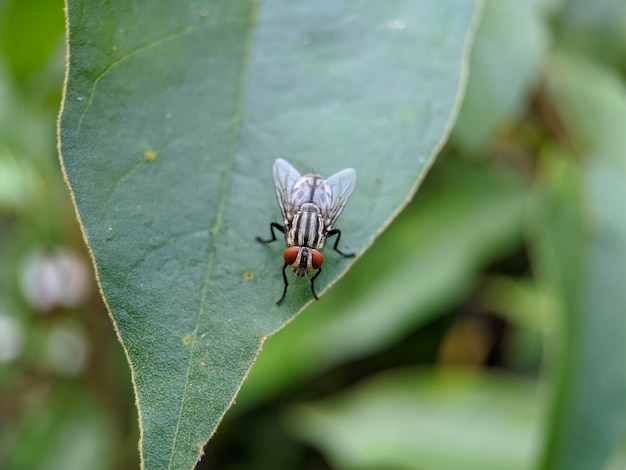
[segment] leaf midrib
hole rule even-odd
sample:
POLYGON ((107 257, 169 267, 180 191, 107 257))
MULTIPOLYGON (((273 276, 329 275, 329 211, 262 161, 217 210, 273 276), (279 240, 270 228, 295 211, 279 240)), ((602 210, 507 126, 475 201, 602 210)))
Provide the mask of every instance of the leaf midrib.
MULTIPOLYGON (((206 277, 203 287, 200 307, 196 316, 196 323, 192 333, 193 337, 190 347, 189 359, 185 379, 179 413, 172 443, 168 469, 172 469, 179 430, 188 393, 189 380, 193 358, 195 357, 197 334, 201 318, 207 313, 206 309, 209 287, 215 259, 216 239, 222 225, 228 194, 232 180, 233 169, 239 144, 241 124, 241 120, 244 110, 245 95, 252 44, 255 23, 254 19, 258 11, 259 0, 253 0, 248 20, 249 28, 243 51, 241 73, 239 81, 236 106, 232 118, 231 143, 228 158, 228 162, 224 171, 222 193, 219 201, 213 226, 210 230, 209 243, 209 259, 207 265, 206 277)), ((227 406, 218 419, 217 425, 221 420, 228 408, 227 406)))

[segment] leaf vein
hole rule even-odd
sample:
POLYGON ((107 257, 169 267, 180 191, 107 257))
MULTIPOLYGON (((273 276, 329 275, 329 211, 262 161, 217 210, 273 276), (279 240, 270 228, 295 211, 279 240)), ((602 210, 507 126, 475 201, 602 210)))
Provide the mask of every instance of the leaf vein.
POLYGON ((186 27, 180 30, 161 37, 135 49, 120 57, 109 64, 94 80, 88 94, 89 95, 84 108, 78 120, 77 130, 79 131, 87 111, 91 108, 96 90, 100 81, 119 65, 136 56, 149 50, 184 36, 202 28, 228 22, 243 22, 243 20, 232 18, 233 19, 223 18, 215 21, 207 21, 186 27))
MULTIPOLYGON (((258 0, 254 0, 249 19, 250 26, 243 54, 241 73, 238 86, 237 102, 234 111, 232 122, 231 141, 228 164, 224 172, 222 194, 217 208, 216 215, 209 239, 209 261, 207 267, 206 276, 202 292, 202 297, 197 315, 193 339, 190 346, 190 354, 178 419, 172 445, 168 469, 173 468, 173 460, 176 447, 178 434, 184 411, 188 393, 191 370, 197 342, 197 336, 200 320, 206 313, 207 300, 210 281, 213 270, 216 239, 221 227, 227 200, 227 195, 232 179, 232 173, 239 141, 240 121, 243 114, 247 72, 250 63, 251 47, 256 15, 258 10, 258 0)), ((218 420, 218 423, 226 412, 226 408, 218 420)))

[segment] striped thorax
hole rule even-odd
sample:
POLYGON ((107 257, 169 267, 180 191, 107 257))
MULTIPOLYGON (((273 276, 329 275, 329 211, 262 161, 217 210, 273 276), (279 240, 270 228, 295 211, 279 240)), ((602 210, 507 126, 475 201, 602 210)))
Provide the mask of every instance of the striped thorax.
POLYGON ((320 250, 324 247, 326 240, 323 221, 320 208, 312 202, 302 204, 296 213, 292 221, 287 227, 288 230, 286 236, 288 246, 296 246, 312 248, 320 250))

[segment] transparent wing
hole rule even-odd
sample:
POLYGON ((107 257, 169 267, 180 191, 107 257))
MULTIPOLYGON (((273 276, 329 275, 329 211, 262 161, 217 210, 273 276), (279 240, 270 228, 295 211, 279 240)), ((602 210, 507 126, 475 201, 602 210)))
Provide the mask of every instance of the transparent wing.
POLYGON ((330 230, 343 210, 355 187, 356 183, 356 171, 350 168, 343 170, 324 181, 316 191, 314 197, 314 202, 321 208, 325 226, 327 230, 330 230))
POLYGON ((296 211, 302 204, 312 202, 321 207, 325 204, 330 206, 331 197, 329 188, 323 187, 325 181, 320 175, 314 174, 308 174, 301 177, 294 185, 291 192, 290 200, 294 205, 296 211), (328 192, 325 199, 323 193, 328 192))
POLYGON ((286 225, 293 217, 297 208, 292 199, 291 194, 295 183, 302 178, 300 174, 290 163, 283 159, 279 158, 274 161, 272 174, 278 202, 286 225))

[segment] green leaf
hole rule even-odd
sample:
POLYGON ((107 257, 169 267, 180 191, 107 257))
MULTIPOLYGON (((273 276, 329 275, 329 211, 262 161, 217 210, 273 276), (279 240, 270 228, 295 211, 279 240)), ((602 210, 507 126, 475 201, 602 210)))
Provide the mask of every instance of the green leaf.
POLYGON ((626 277, 626 181, 624 175, 624 155, 626 151, 623 133, 626 126, 626 108, 623 85, 614 75, 605 70, 571 58, 559 57, 549 70, 560 72, 547 78, 567 132, 585 153, 580 164, 568 153, 549 147, 544 149, 543 164, 546 168, 547 188, 537 225, 539 236, 537 263, 544 280, 560 303, 563 314, 558 329, 561 333, 554 369, 559 371, 553 390, 548 430, 542 468, 553 470, 571 470, 604 467, 617 446, 621 446, 626 429, 624 418, 626 411, 626 358, 624 354, 626 339, 626 300, 623 294, 626 277))
MULTIPOLYGON (((103 293, 132 370, 139 414, 142 464, 147 468, 190 468, 201 455, 202 448, 233 401, 265 338, 283 326, 312 298, 307 281, 291 277, 286 300, 281 307, 273 305, 283 289, 281 244, 261 246, 253 238, 268 233, 268 223, 279 218, 271 181, 271 162, 280 155, 303 172, 314 168, 327 176, 346 167, 355 167, 360 182, 338 225, 343 231, 343 249, 362 252, 412 194, 446 136, 459 99, 466 45, 475 4, 464 1, 345 2, 329 0, 296 4, 285 1, 199 1, 184 5, 176 3, 68 0, 69 69, 59 133, 62 161, 103 293)), ((322 293, 352 262, 327 251, 327 261, 315 287, 322 293)))
POLYGON ((63 2, 59 0, 51 0, 44 2, 36 0, 13 0, 4 2, 0 14, 0 45, 10 67, 17 78, 24 82, 41 69, 49 58, 51 50, 60 45, 59 41, 63 31, 63 2))
MULTIPOLYGON (((568 54, 555 53, 549 64, 547 82, 549 92, 553 97, 558 114, 568 132, 568 137, 575 146, 591 157, 604 160, 622 175, 626 171, 626 143, 623 132, 626 122, 626 91, 623 81, 617 73, 595 64, 590 60, 568 54)), ((619 202, 622 198, 616 198, 614 202, 619 202)))
POLYGON ((591 2, 584 0, 569 0, 562 3, 562 10, 554 20, 554 41, 560 49, 564 49, 569 52, 588 57, 613 69, 623 71, 626 64, 626 26, 624 22, 626 15, 626 3, 620 0, 598 0, 591 2))
POLYGON ((114 468, 117 457, 111 451, 116 447, 112 437, 113 419, 88 398, 87 392, 80 385, 63 383, 60 380, 44 399, 35 400, 13 428, 6 429, 0 444, 0 455, 5 469, 35 468, 49 470, 84 469, 104 470, 114 468))
POLYGON ((465 151, 484 154, 496 132, 519 117, 525 111, 532 88, 539 77, 541 64, 548 47, 549 37, 548 27, 544 18, 545 0, 526 1, 522 2, 514 0, 487 0, 485 3, 470 60, 470 72, 466 95, 452 134, 454 141, 459 143, 465 151))
POLYGON ((473 470, 530 469, 536 455, 540 434, 540 413, 537 406, 536 391, 532 383, 517 378, 450 369, 424 370, 407 368, 381 374, 331 399, 296 407, 287 415, 289 427, 302 439, 318 447, 333 464, 334 469, 373 469, 377 468, 451 470, 458 469, 473 470))
POLYGON ((616 174, 601 168, 589 168, 584 177, 568 165, 557 164, 551 175, 554 180, 552 197, 548 198, 539 223, 542 228, 538 254, 539 266, 561 306, 563 314, 557 328, 561 334, 554 366, 559 372, 553 387, 549 423, 542 468, 571 470, 603 467, 614 448, 624 436, 625 428, 624 423, 626 387, 624 348, 626 326, 624 315, 626 308, 621 292, 626 281, 623 262, 615 260, 625 260, 624 206, 621 213, 613 212, 611 219, 603 216, 607 206, 617 207, 610 202, 616 194, 623 193, 624 183, 616 174), (583 206, 592 209, 587 213, 583 211, 583 206), (592 221, 593 229, 587 225, 588 219, 592 221))

